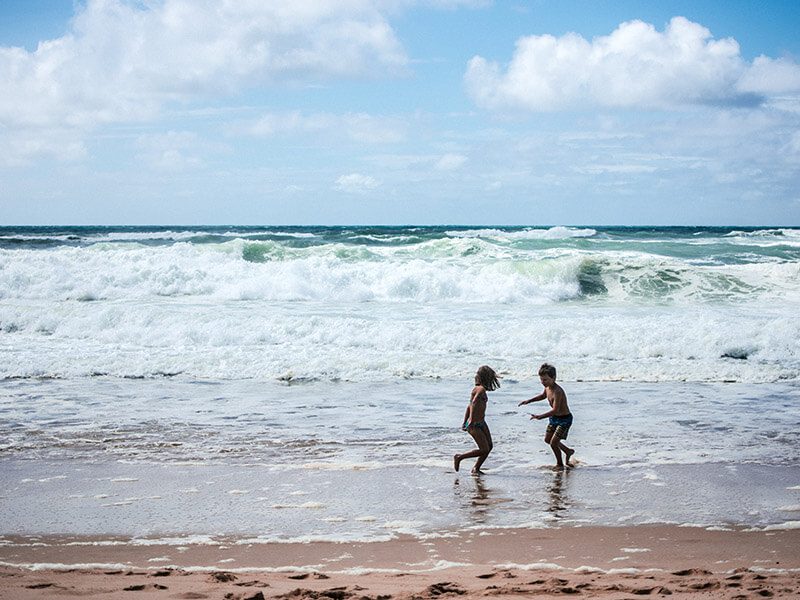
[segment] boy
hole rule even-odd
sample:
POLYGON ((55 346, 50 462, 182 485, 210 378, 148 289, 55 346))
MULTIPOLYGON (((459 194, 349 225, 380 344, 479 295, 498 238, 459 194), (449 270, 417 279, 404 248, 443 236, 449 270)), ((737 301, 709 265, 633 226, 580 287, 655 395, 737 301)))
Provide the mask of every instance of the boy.
POLYGON ((518 407, 547 398, 552 410, 538 415, 532 414, 531 419, 542 419, 549 416, 549 422, 544 440, 552 449, 556 458, 556 469, 560 470, 564 468, 564 462, 567 466, 571 466, 569 461, 575 450, 568 447, 561 441, 566 439, 573 420, 567 402, 567 397, 563 389, 556 382, 556 370, 554 366, 544 362, 539 369, 538 373, 545 390, 540 394, 530 399, 520 402, 518 407), (561 451, 565 454, 565 461, 562 462, 561 451))

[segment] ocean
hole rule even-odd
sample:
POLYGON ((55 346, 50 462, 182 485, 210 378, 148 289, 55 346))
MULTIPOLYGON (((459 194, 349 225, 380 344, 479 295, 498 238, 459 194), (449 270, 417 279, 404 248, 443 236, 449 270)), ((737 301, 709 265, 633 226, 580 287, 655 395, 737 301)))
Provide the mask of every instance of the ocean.
POLYGON ((254 541, 378 540, 400 535, 445 535, 457 527, 545 527, 674 523, 714 527, 796 528, 800 521, 800 229, 713 227, 130 227, 0 227, 0 545, 17 543, 10 537, 54 534, 207 543, 224 534, 254 541), (542 391, 536 372, 543 361, 554 363, 576 419, 568 441, 576 448, 577 467, 561 474, 549 470, 553 455, 543 442, 544 423, 528 419, 542 404, 519 408, 516 403, 542 391), (452 471, 452 454, 471 449, 471 439, 459 429, 475 371, 483 363, 499 371, 503 387, 490 394, 487 418, 496 445, 480 478, 452 471))

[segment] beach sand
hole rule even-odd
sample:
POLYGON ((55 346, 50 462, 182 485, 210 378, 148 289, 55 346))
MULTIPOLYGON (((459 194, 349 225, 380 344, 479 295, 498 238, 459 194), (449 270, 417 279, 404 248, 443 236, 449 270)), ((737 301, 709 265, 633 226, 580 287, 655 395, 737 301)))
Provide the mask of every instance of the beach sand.
POLYGON ((624 527, 572 527, 545 529, 465 530, 433 538, 403 537, 386 542, 356 543, 249 543, 243 538, 216 539, 214 544, 137 543, 105 537, 101 546, 96 539, 52 536, 29 538, 7 536, 0 549, 0 599, 77 597, 118 598, 212 598, 243 599, 262 598, 369 599, 508 596, 515 597, 541 597, 632 598, 643 595, 695 598, 796 598, 800 596, 800 529, 765 530, 715 530, 667 525, 624 527))

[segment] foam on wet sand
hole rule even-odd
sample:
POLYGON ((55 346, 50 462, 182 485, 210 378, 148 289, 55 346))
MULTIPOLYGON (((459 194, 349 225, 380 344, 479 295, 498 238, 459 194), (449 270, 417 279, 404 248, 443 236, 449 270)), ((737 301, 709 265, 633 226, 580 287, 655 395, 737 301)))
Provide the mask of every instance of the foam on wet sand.
POLYGON ((132 591, 183 598, 312 598, 316 599, 473 597, 507 595, 536 597, 567 594, 596 598, 619 598, 644 594, 662 595, 679 594, 681 598, 723 598, 796 597, 800 592, 800 531, 794 529, 775 531, 709 531, 705 529, 659 525, 630 527, 572 527, 560 529, 508 529, 489 532, 465 531, 426 540, 407 536, 384 542, 338 543, 320 542, 285 544, 238 544, 234 538, 193 541, 177 546, 169 543, 133 544, 130 540, 84 539, 50 536, 30 538, 6 536, 0 545, 0 598, 19 599, 70 596, 91 596, 101 590, 104 598, 129 598, 132 591), (614 560, 622 552, 630 558, 622 566, 614 560))

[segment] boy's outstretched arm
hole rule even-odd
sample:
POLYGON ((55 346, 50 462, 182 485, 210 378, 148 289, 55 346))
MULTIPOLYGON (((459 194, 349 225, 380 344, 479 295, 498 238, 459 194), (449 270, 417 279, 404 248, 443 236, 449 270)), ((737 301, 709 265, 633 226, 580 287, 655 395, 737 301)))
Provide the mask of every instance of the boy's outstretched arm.
POLYGON ((562 409, 564 402, 565 397, 563 393, 556 392, 555 396, 551 410, 541 414, 532 414, 530 419, 543 419, 558 414, 562 409))
POLYGON ((517 405, 519 406, 526 405, 532 402, 534 402, 542 400, 546 398, 546 393, 544 390, 542 393, 527 400, 522 401, 517 405))

